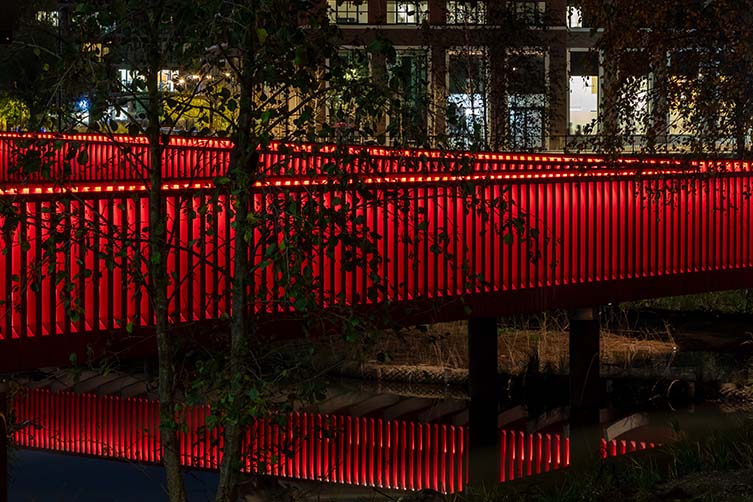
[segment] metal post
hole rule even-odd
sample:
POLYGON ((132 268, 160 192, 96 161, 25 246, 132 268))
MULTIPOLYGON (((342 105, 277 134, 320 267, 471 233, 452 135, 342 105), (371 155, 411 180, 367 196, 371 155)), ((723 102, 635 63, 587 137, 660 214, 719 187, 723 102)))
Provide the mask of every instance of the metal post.
POLYGON ((499 452, 497 422, 498 407, 497 384, 497 318, 473 318, 468 321, 469 377, 470 394, 469 429, 469 475, 470 483, 473 487, 492 486, 499 483, 499 452))

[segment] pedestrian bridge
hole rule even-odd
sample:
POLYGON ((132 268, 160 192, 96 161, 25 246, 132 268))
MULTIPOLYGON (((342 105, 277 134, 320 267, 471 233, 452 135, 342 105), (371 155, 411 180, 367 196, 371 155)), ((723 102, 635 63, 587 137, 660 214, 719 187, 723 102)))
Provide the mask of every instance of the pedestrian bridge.
MULTIPOLYGON (((619 158, 590 156, 471 153, 309 145, 294 147, 274 144, 259 153, 260 176, 253 186, 252 209, 259 222, 250 236, 254 311, 266 320, 296 320, 303 313, 345 305, 376 312, 404 324, 588 306, 644 298, 748 287, 753 283, 753 243, 752 164, 740 161, 619 158), (308 291, 296 298, 288 292, 304 282, 308 291)), ((149 331, 154 315, 146 292, 149 154, 144 138, 4 133, 0 135, 0 223, 3 229, 0 260, 0 366, 5 371, 66 363, 74 352, 82 359, 95 343, 149 331)), ((225 140, 167 137, 162 156, 169 239, 166 248, 171 276, 169 289, 171 322, 178 327, 222 320, 231 315, 230 291, 235 233, 226 176, 231 144, 225 140)))

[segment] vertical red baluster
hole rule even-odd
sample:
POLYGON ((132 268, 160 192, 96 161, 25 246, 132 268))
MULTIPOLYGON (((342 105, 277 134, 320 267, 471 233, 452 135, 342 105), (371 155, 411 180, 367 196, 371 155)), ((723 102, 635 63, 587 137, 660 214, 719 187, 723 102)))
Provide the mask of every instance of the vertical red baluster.
POLYGON ((517 451, 518 455, 517 460, 517 474, 518 478, 525 476, 525 463, 527 459, 525 437, 525 432, 519 431, 517 435, 517 451))
POLYGON ((498 434, 499 439, 500 443, 500 482, 504 482, 507 481, 506 470, 507 443, 506 430, 500 430, 498 434))
POLYGON ((561 452, 562 436, 559 434, 555 434, 553 438, 554 446, 554 455, 553 467, 555 470, 559 469, 561 461, 561 452))

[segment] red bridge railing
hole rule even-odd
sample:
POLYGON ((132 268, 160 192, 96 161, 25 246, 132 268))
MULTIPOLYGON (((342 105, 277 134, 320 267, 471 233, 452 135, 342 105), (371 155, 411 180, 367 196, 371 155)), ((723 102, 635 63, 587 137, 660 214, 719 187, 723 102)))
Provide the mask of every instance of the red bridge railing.
MULTIPOLYGON (((750 163, 623 159, 613 164, 597 157, 540 156, 504 154, 444 154, 440 152, 352 148, 343 168, 354 176, 349 185, 324 184, 318 174, 338 158, 329 147, 301 147, 295 152, 275 144, 261 158, 273 176, 254 188, 252 210, 267 215, 266 226, 255 230, 253 264, 264 264, 270 247, 284 241, 290 246, 309 245, 314 234, 323 244, 313 245, 296 270, 260 265, 253 274, 256 313, 273 316, 294 313, 300 305, 288 295, 286 279, 308 268, 312 301, 321 308, 336 305, 388 305, 411 312, 406 322, 461 318, 470 314, 495 315, 747 286, 753 279, 753 176, 750 163), (300 220, 321 221, 328 223, 305 226, 300 220), (360 249, 361 241, 370 241, 370 251, 360 249)), ((148 199, 130 158, 145 155, 141 138, 121 138, 133 148, 124 150, 105 138, 93 136, 26 138, 6 134, 0 137, 0 178, 13 181, 14 155, 40 148, 39 138, 63 144, 56 152, 84 147, 88 152, 79 166, 76 154, 56 160, 60 165, 69 162, 66 186, 13 182, 5 183, 0 223, 5 230, 0 245, 0 337, 7 340, 79 333, 91 334, 152 326, 153 315, 144 286, 132 277, 146 274, 148 199)), ((168 219, 171 315, 175 323, 220 319, 230 314, 229 296, 234 234, 228 196, 209 185, 209 178, 224 172, 230 145, 224 141, 171 138, 166 150, 168 219)))
MULTIPOLYGON (((290 177, 317 176, 331 172, 329 167, 336 165, 351 174, 387 177, 418 175, 447 176, 451 174, 478 175, 501 175, 507 179, 556 178, 577 176, 585 171, 591 176, 632 176, 638 173, 653 174, 728 172, 748 172, 752 166, 747 162, 699 160, 621 158, 610 161, 598 155, 563 155, 449 152, 437 150, 350 146, 342 147, 324 144, 284 145, 272 143, 267 150, 260 152, 260 165, 264 174, 290 177), (343 163, 343 156, 350 158, 343 163)), ((143 137, 88 134, 64 135, 36 133, 0 133, 0 183, 12 184, 33 182, 98 183, 142 183, 148 179, 148 170, 151 166, 147 140, 143 137), (39 164, 28 162, 29 156, 39 159, 39 164), (38 167, 30 172, 28 166, 38 167)), ((227 173, 232 143, 228 140, 207 138, 190 138, 170 136, 166 138, 162 158, 164 179, 168 182, 182 182, 212 179, 227 173)))

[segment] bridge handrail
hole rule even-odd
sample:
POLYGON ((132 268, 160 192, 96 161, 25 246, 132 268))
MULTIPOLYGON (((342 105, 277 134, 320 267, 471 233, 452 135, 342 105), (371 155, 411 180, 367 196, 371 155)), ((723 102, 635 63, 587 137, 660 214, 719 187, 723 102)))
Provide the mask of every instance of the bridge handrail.
MULTIPOLYGON (((563 155, 504 152, 466 152, 423 149, 403 149, 374 146, 340 146, 329 144, 310 144, 290 145, 273 142, 259 157, 267 175, 293 177, 319 176, 331 174, 392 176, 401 175, 457 174, 482 176, 499 174, 522 175, 533 178, 583 175, 594 176, 671 175, 675 174, 753 171, 753 163, 745 161, 704 159, 623 157, 616 159, 595 155, 563 155)), ((81 183, 90 182, 144 182, 149 161, 147 139, 142 136, 87 134, 20 133, 2 132, 0 136, 0 183, 49 182, 81 183), (38 151, 42 156, 35 172, 21 172, 18 159, 30 151, 38 151)), ((166 182, 213 178, 226 175, 232 144, 228 139, 170 136, 164 151, 164 178, 166 182)))

